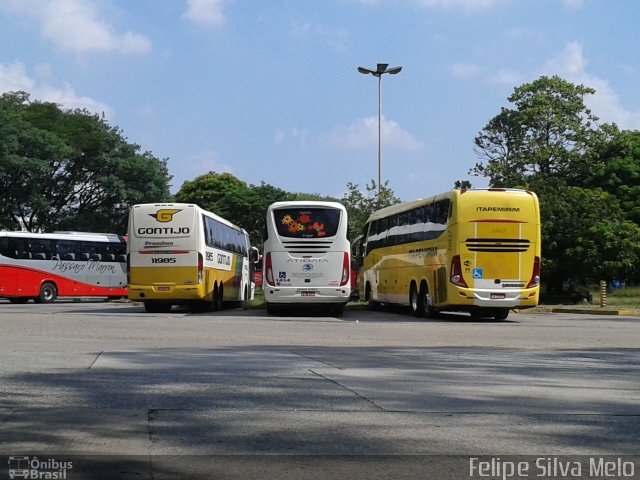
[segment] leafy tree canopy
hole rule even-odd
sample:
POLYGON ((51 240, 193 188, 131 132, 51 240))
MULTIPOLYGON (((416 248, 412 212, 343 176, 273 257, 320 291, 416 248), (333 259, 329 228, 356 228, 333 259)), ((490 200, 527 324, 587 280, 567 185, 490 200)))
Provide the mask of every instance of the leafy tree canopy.
POLYGON ((352 241, 361 234, 367 219, 374 211, 400 202, 400 200, 388 186, 388 180, 382 189, 378 193, 376 182, 372 180, 365 186, 366 192, 361 191, 358 184, 351 183, 347 183, 347 190, 341 201, 347 210, 349 221, 348 238, 352 241))
POLYGON ((295 195, 263 182, 260 186, 249 185, 229 173, 217 173, 212 171, 206 174, 196 177, 193 181, 184 182, 180 190, 176 195, 176 201, 195 204, 218 215, 247 230, 254 245, 263 245, 265 234, 265 226, 266 211, 270 204, 278 201, 293 200, 295 195))
POLYGON ((586 96, 595 93, 594 89, 581 85, 577 86, 556 76, 550 77, 543 76, 533 82, 517 87, 508 99, 516 108, 502 108, 499 114, 494 117, 475 138, 475 151, 481 161, 471 170, 471 174, 488 177, 493 187, 509 187, 526 184, 529 177, 562 178, 568 181, 583 173, 594 148, 604 141, 607 131, 598 127, 597 119, 585 105, 584 100, 586 96))
POLYGON ((576 280, 590 279, 596 281, 601 279, 626 278, 637 278, 640 258, 640 227, 633 222, 627 220, 615 197, 600 189, 589 189, 578 187, 553 186, 540 193, 542 223, 542 232, 543 270, 546 280, 553 290, 558 291, 562 290, 562 281, 569 278, 576 280))
POLYGON ((617 198, 626 217, 640 226, 640 131, 623 131, 613 136, 611 140, 600 147, 597 159, 593 164, 592 175, 585 177, 584 184, 592 188, 601 188, 617 198))
POLYGON ((503 108, 475 138, 475 149, 480 161, 469 173, 488 177, 493 187, 520 187, 532 189, 540 198, 542 224, 543 280, 555 290, 560 290, 564 278, 583 279, 638 278, 638 259, 640 207, 640 132, 620 132, 614 124, 599 125, 597 117, 585 106, 584 98, 596 92, 592 88, 574 84, 555 76, 540 78, 531 83, 517 87, 508 99, 515 108, 503 108))
POLYGON ((170 200, 169 177, 165 160, 159 160, 148 152, 141 153, 138 145, 128 144, 119 128, 109 126, 103 118, 83 110, 66 111, 54 103, 31 101, 25 92, 4 93, 0 98, 0 225, 16 230, 21 224, 29 231, 75 230, 125 232, 129 206, 134 204, 170 200))

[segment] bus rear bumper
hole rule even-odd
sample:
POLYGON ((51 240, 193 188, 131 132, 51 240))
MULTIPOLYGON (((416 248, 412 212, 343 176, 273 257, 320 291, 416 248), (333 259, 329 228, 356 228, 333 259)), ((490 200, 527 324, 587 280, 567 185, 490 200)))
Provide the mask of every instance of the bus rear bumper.
POLYGON ((205 294, 203 285, 155 285, 147 286, 129 285, 128 292, 128 299, 134 301, 147 301, 151 300, 168 301, 182 301, 201 300, 205 294))
POLYGON ((265 296, 265 302, 273 304, 296 304, 300 305, 309 304, 345 304, 350 300, 351 290, 349 287, 317 287, 299 288, 293 287, 289 288, 265 286, 264 292, 265 296))
POLYGON ((463 289, 458 289, 459 300, 458 304, 477 307, 500 308, 531 308, 537 306, 539 299, 539 290, 535 288, 519 290, 495 290, 463 289))

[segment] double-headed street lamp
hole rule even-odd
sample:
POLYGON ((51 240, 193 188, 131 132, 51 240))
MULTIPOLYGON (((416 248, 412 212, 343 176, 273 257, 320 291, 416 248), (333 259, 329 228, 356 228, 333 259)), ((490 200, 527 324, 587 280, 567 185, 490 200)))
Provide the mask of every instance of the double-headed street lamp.
POLYGON ((378 196, 380 196, 382 179, 381 178, 381 81, 382 75, 387 73, 394 75, 398 73, 402 70, 402 67, 396 67, 388 68, 388 64, 378 63, 375 71, 361 66, 357 68, 358 72, 365 74, 370 74, 378 78, 378 196))

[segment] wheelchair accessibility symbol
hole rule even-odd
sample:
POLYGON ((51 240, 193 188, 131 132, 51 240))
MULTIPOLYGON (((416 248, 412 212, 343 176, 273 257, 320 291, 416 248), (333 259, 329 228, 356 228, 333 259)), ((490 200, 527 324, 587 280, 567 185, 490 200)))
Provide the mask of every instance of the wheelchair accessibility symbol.
POLYGON ((481 268, 476 268, 472 269, 472 277, 475 279, 482 279, 483 277, 483 269, 481 268))

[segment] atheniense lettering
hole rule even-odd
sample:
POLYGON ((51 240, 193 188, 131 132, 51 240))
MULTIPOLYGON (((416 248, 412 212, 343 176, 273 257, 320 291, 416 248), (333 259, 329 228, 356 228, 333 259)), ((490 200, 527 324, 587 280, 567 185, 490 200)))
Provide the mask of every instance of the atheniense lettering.
POLYGON ((291 258, 287 260, 287 263, 329 263, 328 259, 324 258, 291 258))

